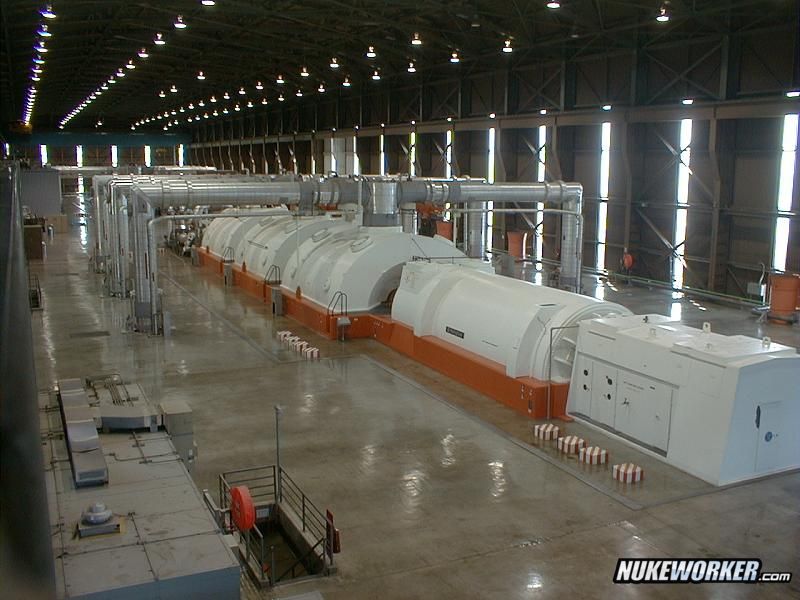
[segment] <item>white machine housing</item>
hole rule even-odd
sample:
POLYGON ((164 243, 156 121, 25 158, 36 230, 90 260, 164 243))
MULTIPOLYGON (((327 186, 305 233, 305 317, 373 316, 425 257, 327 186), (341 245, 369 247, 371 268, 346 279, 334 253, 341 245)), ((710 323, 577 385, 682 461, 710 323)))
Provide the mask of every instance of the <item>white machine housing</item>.
POLYGON ((715 485, 723 485, 800 467, 800 356, 793 348, 744 336, 728 336, 712 333, 707 325, 701 330, 687 326, 661 315, 638 315, 582 321, 579 326, 578 343, 568 400, 568 412, 620 435, 624 439, 643 446, 673 465, 715 485))
POLYGON ((574 326, 582 319, 631 314, 629 310, 616 304, 495 274, 489 266, 481 263, 466 265, 413 262, 404 266, 402 282, 394 298, 392 318, 413 328, 415 336, 432 335, 505 366, 507 376, 515 377, 529 376, 544 380, 568 381, 571 371, 577 332, 574 326))

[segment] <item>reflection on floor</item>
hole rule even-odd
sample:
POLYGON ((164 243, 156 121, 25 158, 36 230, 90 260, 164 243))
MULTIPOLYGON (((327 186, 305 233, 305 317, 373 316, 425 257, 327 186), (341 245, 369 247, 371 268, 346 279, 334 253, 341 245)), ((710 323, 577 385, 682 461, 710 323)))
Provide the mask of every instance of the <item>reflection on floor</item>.
MULTIPOLYGON (((216 490, 216 475, 223 470, 274 462, 274 404, 283 406, 281 460, 304 490, 334 512, 343 543, 336 576, 273 592, 279 598, 319 589, 326 599, 381 598, 527 598, 535 596, 619 597, 797 597, 799 583, 774 585, 634 586, 615 588, 610 579, 618 557, 760 556, 768 570, 796 569, 800 552, 800 474, 789 474, 719 491, 652 458, 646 466, 648 479, 641 487, 609 486, 605 475, 588 473, 543 453, 532 444, 531 423, 510 410, 368 339, 341 344, 324 340, 285 319, 271 319, 266 306, 172 256, 162 260, 165 301, 174 329, 164 338, 123 333, 128 302, 103 297, 101 277, 88 273, 86 249, 77 235, 56 239, 45 264, 34 266, 42 281, 46 310, 33 314, 39 387, 58 379, 86 373, 117 372, 142 384, 152 399, 182 398, 191 404, 199 453, 194 476, 199 487, 216 490), (323 360, 304 362, 276 341, 275 331, 291 329, 321 347, 323 360), (73 336, 85 331, 109 331, 109 336, 73 336)), ((758 335, 756 322, 746 311, 700 303, 704 309, 682 299, 682 317, 692 324, 710 320, 718 332, 758 335)), ((639 311, 661 312, 672 302, 668 292, 626 286, 605 296, 639 311)), ((774 340, 799 346, 797 328, 768 328, 774 340)), ((244 596, 271 595, 244 584, 244 596)), ((571 426, 591 439, 601 435, 571 426)), ((633 452, 620 445, 611 452, 633 452)))

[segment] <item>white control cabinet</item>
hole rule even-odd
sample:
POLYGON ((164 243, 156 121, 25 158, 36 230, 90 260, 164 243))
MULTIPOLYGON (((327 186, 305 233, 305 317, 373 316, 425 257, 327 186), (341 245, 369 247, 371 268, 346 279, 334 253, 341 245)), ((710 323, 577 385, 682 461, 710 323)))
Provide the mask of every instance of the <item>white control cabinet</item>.
POLYGON ((580 323, 567 410, 576 417, 585 419, 663 456, 668 462, 717 486, 800 467, 800 356, 793 348, 742 336, 725 336, 688 327, 661 315, 643 315, 586 320, 580 323))

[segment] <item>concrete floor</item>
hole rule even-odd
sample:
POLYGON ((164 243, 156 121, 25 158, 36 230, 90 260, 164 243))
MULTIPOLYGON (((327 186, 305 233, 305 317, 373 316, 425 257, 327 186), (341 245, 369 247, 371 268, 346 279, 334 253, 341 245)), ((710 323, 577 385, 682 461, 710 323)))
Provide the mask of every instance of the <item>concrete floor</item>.
MULTIPOLYGON (((282 587, 270 594, 243 582, 244 597, 286 597, 318 589, 326 599, 383 598, 451 598, 610 597, 797 598, 800 584, 669 586, 614 586, 611 577, 618 557, 761 557, 767 570, 796 570, 800 556, 800 474, 792 473, 721 491, 650 458, 644 485, 612 487, 608 477, 582 473, 577 465, 560 462, 532 444, 528 419, 370 340, 327 342, 286 319, 272 319, 264 305, 236 290, 225 290, 218 279, 173 256, 163 259, 165 306, 172 316, 173 332, 163 339, 123 332, 128 303, 103 296, 101 278, 89 272, 86 243, 77 234, 59 237, 49 249, 47 262, 31 267, 42 279, 45 309, 33 317, 39 387, 58 379, 113 371, 142 384, 152 399, 182 398, 192 405, 199 456, 193 476, 199 487, 216 490, 216 475, 225 470, 274 462, 274 404, 283 406, 281 463, 316 504, 333 510, 343 543, 336 576, 282 587), (288 328, 322 348, 322 361, 301 362, 275 339, 275 331, 288 328)), ((692 325, 711 320, 717 332, 771 335, 774 340, 800 347, 799 329, 767 325, 763 332, 746 311, 679 299, 683 318, 692 325)), ((619 301, 638 312, 670 312, 674 303, 669 292, 625 286, 605 289, 606 299, 619 301)))

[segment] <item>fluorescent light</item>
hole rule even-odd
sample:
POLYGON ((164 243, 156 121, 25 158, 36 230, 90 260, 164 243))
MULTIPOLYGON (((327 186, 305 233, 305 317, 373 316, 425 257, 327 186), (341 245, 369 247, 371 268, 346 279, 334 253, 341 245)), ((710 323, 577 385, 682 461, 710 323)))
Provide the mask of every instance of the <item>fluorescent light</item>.
POLYGON ((411 42, 411 44, 415 46, 419 46, 423 43, 422 41, 419 33, 415 32, 412 37, 411 42))
POLYGON ((244 87, 240 87, 239 91, 238 92, 239 95, 246 95, 246 91, 245 91, 244 87))
POLYGON ((681 101, 683 105, 692 105, 694 101, 693 99, 689 98, 685 98, 681 101))
POLYGON ((665 23, 669 21, 671 16, 671 13, 668 6, 668 2, 664 2, 661 6, 658 13, 656 17, 656 21, 660 23, 665 23))
POLYGON ((286 82, 281 74, 279 74, 276 79, 276 83, 279 84, 283 84, 286 82))
POLYGON ((378 70, 375 70, 372 75, 371 78, 376 81, 382 79, 378 70))
POLYGON ((154 44, 157 45, 161 46, 166 44, 166 42, 163 38, 163 36, 161 33, 157 33, 154 39, 154 44))
POLYGON ((459 63, 460 61, 459 53, 457 51, 453 51, 451 54, 450 58, 450 62, 453 63, 459 63))
POLYGON ((301 77, 309 77, 310 74, 309 73, 307 69, 307 67, 303 66, 300 73, 301 77))
POLYGON ((183 21, 183 17, 180 15, 178 15, 174 24, 175 29, 185 29, 187 26, 185 22, 183 21))
POLYGON ((548 1, 546 5, 547 8, 552 9, 558 9, 561 7, 561 3, 558 1, 554 0, 552 1, 548 1))
POLYGON ((206 79, 205 75, 204 75, 203 71, 199 71, 197 75, 197 79, 202 81, 206 79))
POLYGON ((57 15, 53 12, 51 4, 47 4, 45 8, 46 9, 41 10, 40 13, 44 18, 48 19, 52 19, 56 18, 57 15))
POLYGON ((601 107, 603 111, 610 111, 612 107, 610 104, 606 104, 601 107))
POLYGON ((139 50, 138 55, 141 58, 145 59, 149 57, 149 54, 144 47, 139 50))
POLYGON ((201 4, 204 6, 213 6, 216 4, 215 0, 201 0, 201 4))
POLYGON ((338 69, 340 65, 339 66, 338 61, 336 57, 332 57, 334 58, 331 58, 329 66, 333 69, 338 69))
POLYGON ((800 90, 792 90, 787 92, 786 93, 786 97, 791 98, 793 98, 800 97, 800 90))
POLYGON ((504 42, 504 46, 502 48, 502 52, 505 53, 513 53, 512 40, 507 38, 504 42))
POLYGON ((373 46, 369 46, 365 56, 368 58, 375 58, 376 54, 375 50, 373 46))
POLYGON ((261 81, 257 81, 256 86, 255 85, 256 90, 263 90, 264 88, 264 87, 261 81))
POLYGON ((350 87, 351 85, 351 81, 350 83, 349 77, 345 77, 345 78, 342 84, 344 88, 345 87, 350 87))
POLYGON ((408 66, 407 71, 410 73, 414 73, 416 72, 416 68, 415 65, 413 61, 408 62, 408 66))

